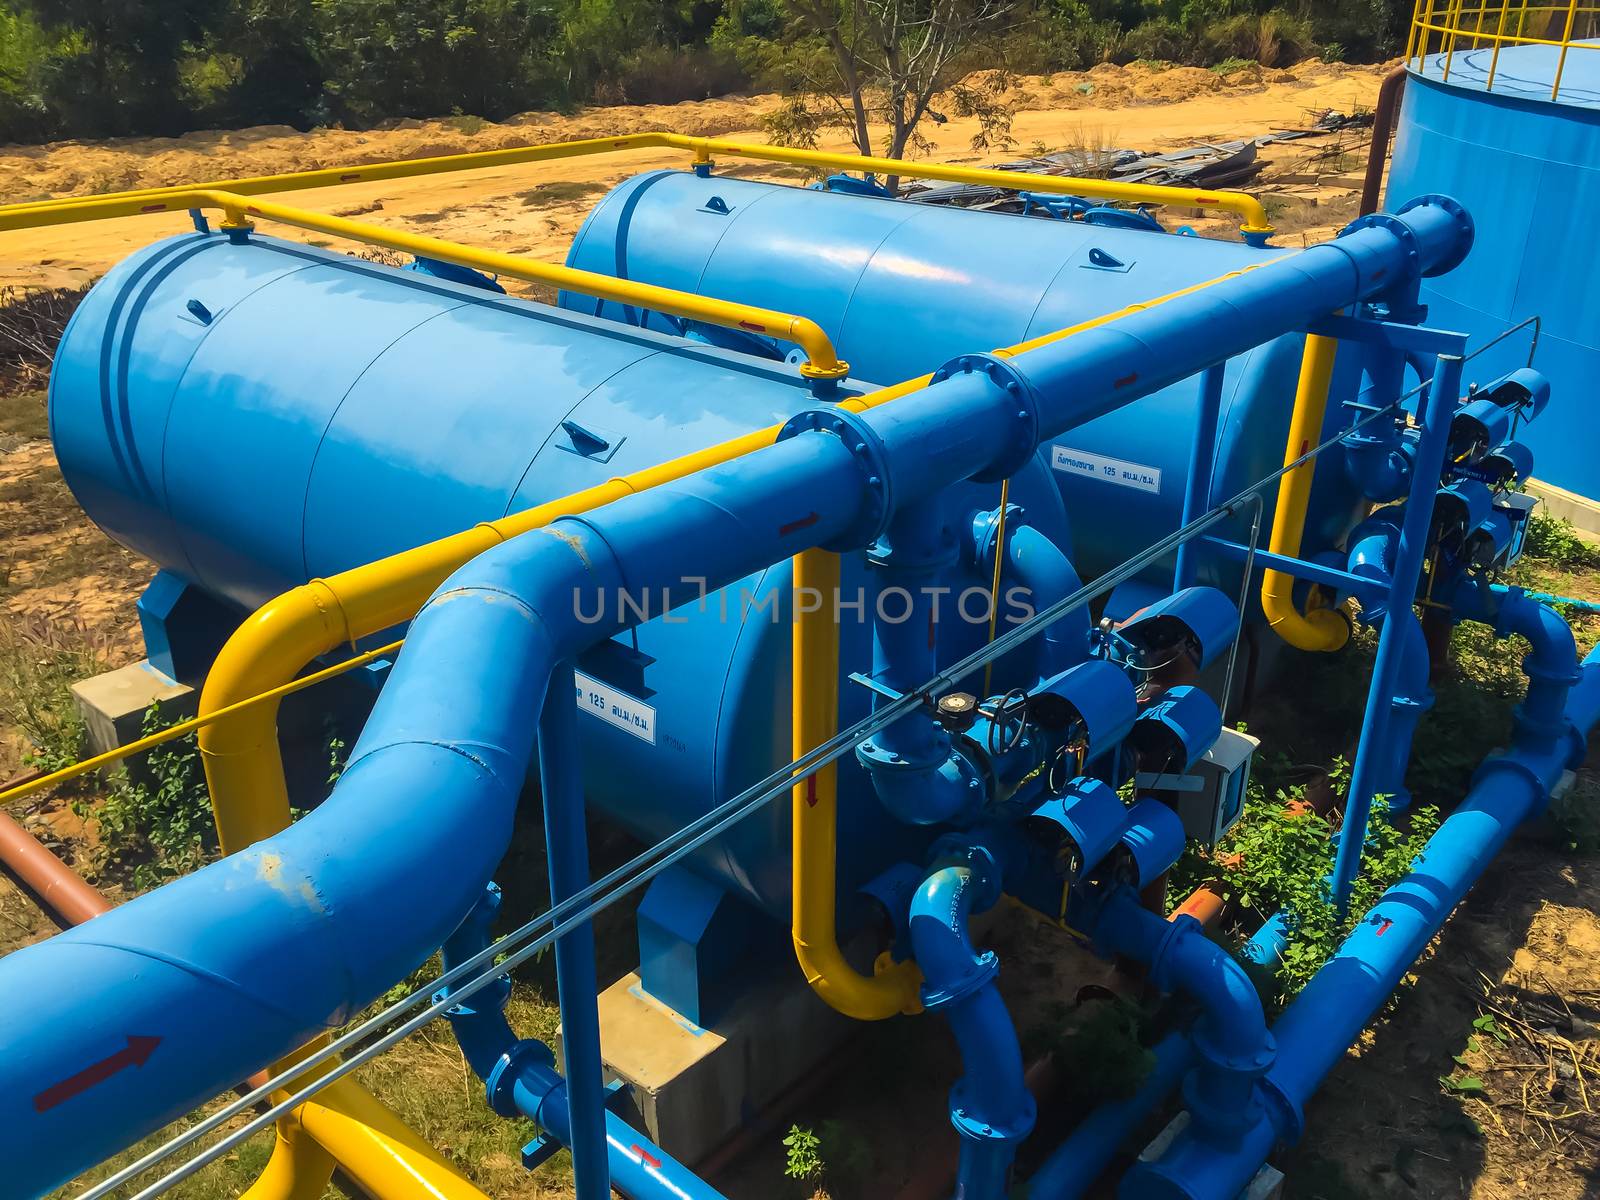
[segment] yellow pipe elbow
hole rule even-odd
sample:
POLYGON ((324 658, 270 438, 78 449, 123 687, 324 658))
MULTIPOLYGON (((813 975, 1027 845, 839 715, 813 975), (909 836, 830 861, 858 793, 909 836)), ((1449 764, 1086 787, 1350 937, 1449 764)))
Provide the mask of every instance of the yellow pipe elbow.
POLYGON ((368 1194, 386 1200, 489 1200, 458 1168, 401 1121, 399 1117, 373 1095, 347 1077, 334 1082, 295 1110, 304 1131, 337 1161, 341 1170, 368 1194))
MULTIPOLYGON (((835 765, 830 764, 801 779, 792 790, 792 934, 797 960, 810 986, 835 1010, 859 1020, 877 1020, 920 1010, 920 973, 912 962, 896 963, 887 955, 880 956, 873 976, 862 975, 846 961, 837 943, 836 924, 837 801, 835 765)), ((837 555, 815 548, 796 557, 793 570, 794 622, 793 626, 792 751, 796 760, 838 732, 838 631, 835 609, 840 567, 837 555)))
MULTIPOLYGON (((1293 576, 1269 568, 1264 574, 1260 598, 1269 626, 1287 643, 1305 651, 1330 652, 1345 646, 1351 635, 1351 624, 1344 611, 1317 606, 1302 614, 1293 601, 1293 576)), ((1320 441, 1337 349, 1336 339, 1308 334, 1284 458, 1286 468, 1299 459, 1320 441)), ((1286 557, 1296 557, 1300 551, 1315 466, 1314 459, 1294 467, 1281 477, 1268 550, 1286 557)))
POLYGON ((241 1200, 321 1200, 336 1166, 333 1156, 306 1133, 298 1121, 290 1115, 277 1121, 273 1149, 266 1165, 255 1181, 242 1194, 241 1200))

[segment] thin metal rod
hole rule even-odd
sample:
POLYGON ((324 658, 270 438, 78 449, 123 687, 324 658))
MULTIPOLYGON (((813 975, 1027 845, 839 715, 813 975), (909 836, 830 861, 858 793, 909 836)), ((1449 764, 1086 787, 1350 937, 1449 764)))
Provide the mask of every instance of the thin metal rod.
POLYGON ((1222 725, 1226 728, 1228 713, 1231 704, 1239 644, 1243 635, 1246 608, 1253 593, 1252 584, 1253 567, 1263 523, 1264 497, 1258 491, 1253 498, 1254 510, 1250 535, 1248 539, 1238 603, 1239 624, 1229 651, 1221 704, 1222 725))

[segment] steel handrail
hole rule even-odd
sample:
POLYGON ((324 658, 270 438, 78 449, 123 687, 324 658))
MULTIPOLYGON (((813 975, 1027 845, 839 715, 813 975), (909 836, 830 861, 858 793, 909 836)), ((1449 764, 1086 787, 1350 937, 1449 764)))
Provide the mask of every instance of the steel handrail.
POLYGON ((159 198, 110 196, 69 201, 44 209, 0 210, 0 231, 106 219, 177 210, 220 210, 224 215, 223 230, 247 231, 255 218, 521 280, 547 284, 586 295, 724 327, 767 335, 800 345, 809 360, 798 368, 804 377, 832 381, 848 375, 848 364, 839 359, 830 338, 815 321, 796 315, 563 266, 295 208, 220 189, 194 188, 165 193, 159 198))
MULTIPOLYGON (((968 183, 1051 194, 1076 195, 1135 204, 1178 205, 1232 212, 1241 219, 1240 231, 1249 240, 1262 241, 1274 231, 1263 204, 1245 192, 1134 183, 853 155, 660 132, 608 137, 337 168, 226 180, 202 185, 176 185, 111 193, 100 198, 147 202, 130 212, 180 211, 185 205, 161 202, 197 187, 250 195, 348 185, 648 149, 671 149, 690 152, 696 165, 707 166, 715 155, 818 168, 848 170, 953 183, 968 183)), ((45 214, 74 205, 75 197, 0 206, 0 229, 25 227, 8 225, 7 219, 24 214, 45 214)))
POLYGON ((1439 35, 1443 61, 1440 79, 1449 81, 1459 41, 1470 40, 1465 49, 1479 49, 1486 45, 1494 49, 1484 89, 1492 91, 1499 71, 1501 49, 1507 46, 1547 46, 1561 50, 1550 92, 1552 100, 1559 98, 1568 52, 1573 49, 1586 50, 1600 49, 1600 42, 1573 36, 1579 18, 1600 16, 1600 4, 1531 4, 1503 0, 1498 4, 1489 2, 1468 6, 1461 0, 1416 0, 1405 57, 1406 65, 1422 71, 1430 54, 1430 35, 1439 35), (1531 35, 1525 32, 1530 16, 1561 20, 1563 28, 1559 37, 1531 35), (1507 32, 1507 26, 1515 18, 1515 32, 1507 32))

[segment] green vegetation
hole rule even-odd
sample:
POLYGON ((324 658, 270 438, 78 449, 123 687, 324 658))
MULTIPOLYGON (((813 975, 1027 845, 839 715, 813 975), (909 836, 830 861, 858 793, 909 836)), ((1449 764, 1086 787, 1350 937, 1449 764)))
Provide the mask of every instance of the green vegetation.
POLYGON ((782 1141, 785 1151, 785 1174, 791 1178, 803 1180, 815 1180, 820 1178, 826 1168, 821 1152, 821 1140, 811 1129, 792 1124, 782 1141))
MULTIPOLYGON (((1376 59, 1396 51, 1409 9, 1401 0, 874 0, 681 0, 666 4, 635 0, 127 0, 0 0, 0 142, 131 135, 170 135, 193 129, 261 124, 370 126, 384 119, 456 115, 463 133, 520 111, 589 103, 669 103, 748 89, 784 89, 817 120, 857 127, 866 116, 889 121, 891 147, 917 147, 915 128, 932 98, 976 68, 1036 72, 1146 59, 1197 66, 1242 61, 1275 67, 1302 57, 1376 59), (923 54, 923 33, 931 27, 943 38, 938 54, 923 54), (823 97, 845 96, 843 105, 805 102, 823 97)), ((1000 101, 981 92, 946 102, 981 116, 1000 101)))
MULTIPOLYGON (((105 800, 91 811, 80 803, 80 815, 95 817, 99 831, 97 871, 127 877, 138 890, 145 890, 197 869, 217 853, 217 837, 198 747, 193 734, 157 746, 114 776, 105 800)), ((140 732, 146 737, 177 722, 164 716, 158 703, 147 711, 140 732)))
MULTIPOLYGON (((1439 823, 1439 810, 1455 805, 1486 753, 1509 742, 1512 710, 1525 691, 1521 639, 1504 640, 1484 626, 1464 622, 1450 632, 1450 669, 1434 686, 1435 702, 1418 727, 1406 783, 1413 796, 1409 811, 1392 816, 1382 798, 1374 805, 1363 869, 1347 917, 1341 919, 1329 902, 1325 881, 1334 863, 1333 835, 1350 771, 1342 752, 1354 744, 1377 641, 1371 631, 1360 631, 1349 650, 1338 656, 1305 656, 1295 664, 1293 705, 1262 704, 1264 747, 1257 758, 1243 819, 1214 852, 1192 849, 1174 871, 1169 894, 1178 903, 1195 887, 1206 883, 1237 905, 1239 933, 1252 932, 1261 919, 1282 911, 1295 933, 1273 980, 1263 982, 1273 1003, 1285 1004, 1319 968, 1381 893, 1408 870, 1439 823)), ((1526 554, 1506 582, 1532 589, 1594 597, 1600 550, 1567 522, 1536 511, 1530 524, 1526 554)), ((1600 852, 1599 783, 1586 774, 1550 808, 1551 824, 1569 851, 1600 852)), ((1600 636, 1600 616, 1567 606, 1581 654, 1600 636)))

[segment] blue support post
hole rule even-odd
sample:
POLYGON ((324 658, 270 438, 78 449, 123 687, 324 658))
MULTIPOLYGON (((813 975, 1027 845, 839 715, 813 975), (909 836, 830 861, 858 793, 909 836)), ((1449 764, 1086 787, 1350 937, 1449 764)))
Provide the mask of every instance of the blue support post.
MULTIPOLYGON (((611 1192, 607 1153, 605 1094, 596 999, 598 992, 592 923, 586 922, 563 934, 554 944, 570 1121, 568 1144, 572 1151, 576 1200, 607 1200, 611 1192)), ((559 664, 552 673, 539 723, 539 766, 547 846, 550 895, 552 909, 589 886, 590 876, 573 668, 570 662, 559 664)))
MULTIPOLYGON (((1332 897, 1340 912, 1345 911, 1360 867, 1377 774, 1384 769, 1387 726, 1408 632, 1404 621, 1388 619, 1382 631, 1346 803, 1345 818, 1339 842, 1332 885, 1332 897)), ((1432 517, 1434 495, 1438 488, 1447 447, 1450 419, 1459 398, 1463 359, 1456 355, 1440 355, 1422 413, 1422 427, 1387 605, 1389 614, 1408 612, 1414 603, 1432 517)))
MULTIPOLYGON (((1219 416, 1225 377, 1225 363, 1218 363, 1206 368, 1200 375, 1200 404, 1193 441, 1180 526, 1186 526, 1208 510, 1209 506, 1219 416)), ((1178 546, 1173 591, 1178 591, 1195 583, 1196 564, 1195 539, 1190 539, 1178 546)))

